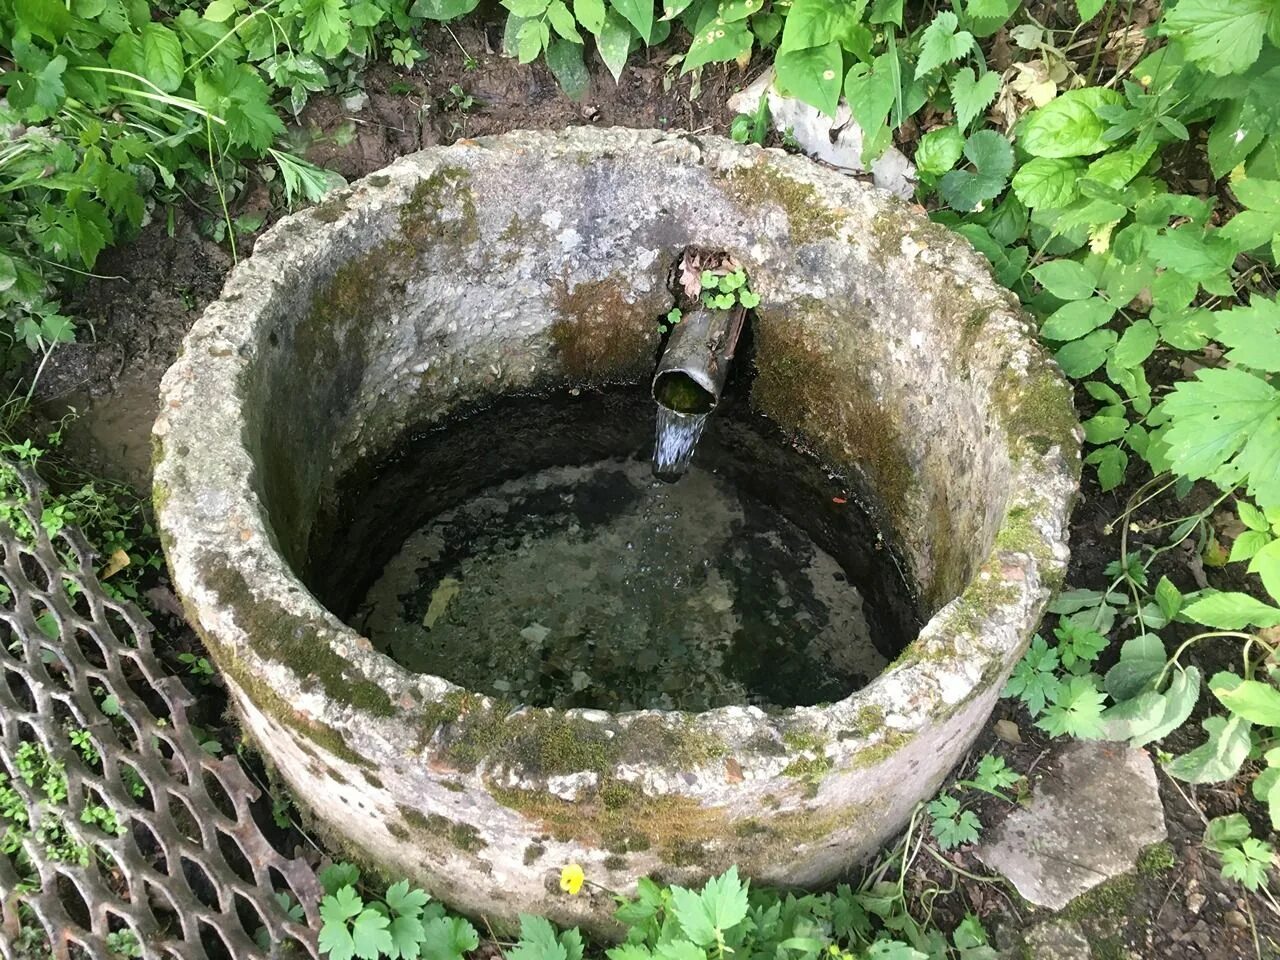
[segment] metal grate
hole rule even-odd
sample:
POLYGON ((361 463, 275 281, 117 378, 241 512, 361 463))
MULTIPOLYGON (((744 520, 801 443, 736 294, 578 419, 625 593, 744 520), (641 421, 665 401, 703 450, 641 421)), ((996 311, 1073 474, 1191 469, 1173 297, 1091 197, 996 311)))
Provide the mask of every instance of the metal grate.
POLYGON ((52 542, 41 526, 41 485, 27 471, 2 463, 0 469, 19 470, 28 500, 7 506, 8 525, 0 525, 1 579, 9 595, 0 590, 0 798, 6 791, 20 822, 2 819, 7 805, 0 802, 0 879, 0 954, 9 960, 35 956, 113 958, 127 929, 145 958, 317 956, 319 884, 306 863, 279 854, 257 825, 249 806, 259 795, 235 756, 219 759, 202 750, 186 716, 193 697, 161 664, 150 646, 151 626, 135 607, 109 598, 94 571, 92 550, 76 529, 63 529, 52 542), (36 924, 44 930, 47 946, 31 935, 36 924))

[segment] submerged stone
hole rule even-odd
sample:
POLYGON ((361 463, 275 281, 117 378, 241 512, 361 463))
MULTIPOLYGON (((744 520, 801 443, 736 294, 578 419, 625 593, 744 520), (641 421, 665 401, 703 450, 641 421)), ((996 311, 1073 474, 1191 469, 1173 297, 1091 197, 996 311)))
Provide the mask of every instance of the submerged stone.
MULTIPOLYGON (((409 156, 351 188, 342 203, 287 218, 262 237, 196 326, 164 381, 156 437, 156 508, 176 589, 219 666, 247 731, 319 826, 348 851, 508 930, 522 911, 607 930, 610 898, 562 895, 555 879, 562 864, 579 862, 591 880, 622 891, 647 872, 690 884, 735 862, 757 882, 807 886, 832 880, 891 836, 971 745, 1066 567, 1066 525, 1079 467, 1079 436, 1068 392, 1027 320, 970 246, 893 198, 798 158, 705 136, 585 129, 478 139, 409 156), (513 690, 468 690, 437 674, 414 672, 347 624, 389 560, 436 517, 502 482, 619 457, 619 431, 635 429, 602 384, 647 384, 659 344, 658 321, 673 307, 668 272, 689 245, 728 251, 744 266, 761 301, 751 320, 749 404, 838 476, 841 489, 861 492, 878 531, 862 548, 900 558, 925 622, 893 662, 859 690, 829 701, 766 711, 751 699, 699 711, 534 708, 513 690), (557 395, 619 413, 586 429, 571 416, 541 425, 550 445, 511 445, 508 476, 477 476, 486 448, 449 424, 521 408, 520 397, 557 395), (436 438, 414 452, 431 469, 398 470, 392 457, 415 432, 436 438)), ((861 587, 882 563, 833 547, 841 506, 823 474, 763 499, 814 514, 802 529, 861 587)), ((415 630, 465 627, 474 603, 471 572, 457 567, 412 601, 415 630)), ((566 623, 533 603, 504 623, 513 656, 560 640, 566 623)), ((696 591, 721 639, 741 611, 740 592, 709 577, 696 591)), ((816 692, 843 655, 820 630, 796 640, 816 692)), ((494 577, 512 590, 521 569, 518 548, 492 553, 494 577)), ((893 596, 862 594, 873 638, 893 596)), ((580 663, 559 690, 597 681, 580 663)), ((695 462, 722 423, 718 409, 695 462)), ((643 703, 609 684, 617 703, 643 703)))

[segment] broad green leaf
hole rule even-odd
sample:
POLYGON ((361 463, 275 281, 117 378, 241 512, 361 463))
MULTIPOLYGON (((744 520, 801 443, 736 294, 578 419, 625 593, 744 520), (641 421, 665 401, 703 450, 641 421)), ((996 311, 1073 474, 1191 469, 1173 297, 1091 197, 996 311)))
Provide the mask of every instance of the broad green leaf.
POLYGON ((555 929, 546 918, 525 914, 520 914, 520 937, 516 946, 507 951, 508 960, 569 960, 568 953, 565 947, 557 938, 555 929))
POLYGON ((1082 162, 1073 158, 1036 157, 1023 164, 1013 176, 1012 183, 1013 190, 1020 200, 1029 207, 1041 207, 1056 208, 1065 207, 1078 197, 1078 182, 1085 168, 1082 162))
POLYGON ((425 891, 418 889, 410 889, 410 885, 406 879, 392 885, 387 889, 385 901, 390 910, 404 916, 419 916, 429 899, 425 891))
POLYGON ((999 89, 1000 83, 1000 74, 995 71, 986 71, 981 78, 976 78, 973 68, 965 67, 953 74, 950 83, 952 101, 955 108, 957 121, 961 129, 967 129, 970 125, 993 101, 999 89))
POLYGON ((964 137, 958 128, 953 125, 931 131, 922 137, 917 147, 914 159, 918 172, 938 176, 952 169, 959 160, 963 151, 964 137))
POLYGON ((1077 340, 1109 321, 1115 313, 1116 306, 1100 298, 1094 297, 1090 299, 1074 301, 1066 304, 1047 318, 1041 329, 1041 334, 1045 339, 1062 342, 1077 340))
POLYGON ((1106 362, 1109 349, 1117 342, 1118 336, 1114 331, 1107 329, 1098 329, 1077 340, 1064 344, 1054 356, 1066 375, 1077 380, 1093 372, 1106 362))
POLYGON ((1215 178, 1225 177, 1233 168, 1245 161, 1262 142, 1270 125, 1263 113, 1252 104, 1247 104, 1242 100, 1223 102, 1211 130, 1207 143, 1210 168, 1215 178))
POLYGON ((1035 157, 1062 158, 1086 156, 1107 150, 1109 143, 1102 137, 1108 126, 1096 112, 1100 107, 1122 103, 1123 97, 1114 91, 1096 87, 1066 91, 1045 106, 1030 113, 1017 127, 1018 140, 1024 150, 1035 157))
POLYGON ((1090 163, 1084 175, 1086 179, 1098 182, 1117 190, 1129 183, 1147 165, 1155 150, 1155 144, 1152 143, 1141 149, 1135 146, 1125 150, 1109 151, 1090 163))
POLYGON ((1176 758, 1166 766, 1166 771, 1172 776, 1190 783, 1202 783, 1219 782, 1229 779, 1237 772, 1247 756, 1250 748, 1249 722, 1238 715, 1228 718, 1212 716, 1201 722, 1209 737, 1204 744, 1176 758))
POLYGON ((1239 630, 1251 626, 1264 628, 1280 625, 1280 608, 1266 604, 1246 594, 1237 592, 1215 592, 1204 596, 1184 606, 1181 613, 1193 622, 1224 630, 1239 630))
POLYGON ((1184 723, 1194 708, 1199 695, 1200 673, 1194 666, 1183 670, 1175 667, 1171 681, 1165 693, 1144 692, 1133 698, 1119 703, 1106 711, 1103 718, 1110 739, 1127 739, 1131 746, 1139 747, 1161 739, 1184 723))
POLYGON ((605 21, 605 6, 603 0, 573 0, 573 10, 577 21, 592 34, 599 35, 603 28, 605 21))
POLYGON ((1242 72, 1258 59, 1268 18, 1274 14, 1273 0, 1182 0, 1166 12, 1159 28, 1161 33, 1177 40, 1188 60, 1218 76, 1242 72))
POLYGON ((1266 533, 1270 530, 1270 526, 1264 513, 1246 501, 1240 499, 1237 503, 1237 513, 1242 523, 1250 530, 1266 533))
POLYGON ((944 64, 954 61, 969 52, 975 45, 972 34, 966 31, 957 31, 958 21, 956 14, 950 11, 943 11, 937 15, 925 30, 921 37, 921 50, 916 64, 914 77, 918 79, 935 70, 944 64))
POLYGON ((1255 680, 1241 680, 1236 676, 1236 683, 1229 685, 1219 682, 1224 674, 1219 674, 1210 681, 1210 688, 1217 698, 1233 714, 1238 715, 1257 725, 1280 727, 1280 691, 1270 684, 1255 680))
POLYGON ((222 23, 236 14, 243 5, 235 0, 213 0, 204 11, 203 18, 216 23, 222 23))
POLYGON ((352 934, 356 955, 367 960, 373 960, 391 952, 395 944, 389 931, 390 919, 379 911, 370 908, 363 911, 352 923, 352 934))
POLYGON ((1126 433, 1129 427, 1129 421, 1123 416, 1107 416, 1099 415, 1088 419, 1082 423, 1086 441, 1091 444, 1105 444, 1121 439, 1126 433))
POLYGON ((173 93, 182 85, 184 70, 184 59, 180 40, 172 30, 158 23, 147 23, 141 31, 143 58, 147 78, 166 93, 173 93))
POLYGON ((843 56, 840 45, 834 40, 821 46, 780 52, 775 59, 778 90, 800 99, 834 118, 838 104, 843 77, 843 56))
POLYGON ((1280 305, 1256 293, 1248 306, 1239 306, 1227 311, 1219 311, 1216 315, 1218 339, 1230 348, 1225 357, 1234 363, 1269 372, 1280 372, 1280 305))
POLYGON ((1232 563, 1247 561, 1272 540, 1268 533, 1251 530, 1247 530, 1237 537, 1233 543, 1228 560, 1232 563))
MULTIPOLYGON (((1066 259, 1054 259, 1034 268, 1031 272, 1040 284, 1054 296, 1063 300, 1084 300, 1093 296, 1095 289, 1095 276, 1079 262, 1066 259)), ((1060 337, 1054 339, 1074 339, 1074 337, 1060 337)), ((1090 329, 1100 324, 1096 323, 1090 329)))
POLYGON ((1106 4, 1109 0, 1075 0, 1081 24, 1087 23, 1095 17, 1098 13, 1106 4))
POLYGON ((1178 614, 1182 606, 1183 600, 1181 592, 1167 577, 1162 575, 1155 591, 1155 598, 1166 619, 1173 620, 1178 614))
POLYGON ((849 69, 844 82, 845 96, 856 121, 863 131, 874 131, 883 125, 895 99, 896 91, 890 63, 887 56, 881 56, 872 64, 856 63, 849 69))
MULTIPOLYGON (((610 8, 607 12, 604 25, 597 38, 597 50, 617 83, 621 73, 625 65, 630 48, 632 29, 629 23, 614 10, 610 8)), ((692 69, 689 65, 689 59, 701 39, 701 34, 694 42, 685 61, 685 70, 692 69)))
POLYGON ((671 887, 672 911, 686 935, 696 944, 706 946, 716 943, 719 936, 735 927, 746 918, 748 909, 748 887, 739 880, 736 867, 731 867, 727 872, 708 881, 701 894, 676 886, 671 887))
MULTIPOLYGON (((547 9, 547 17, 556 33, 562 38, 574 44, 582 44, 582 39, 577 30, 576 20, 563 0, 552 0, 547 9)), ((548 63, 550 66, 550 50, 548 50, 548 63)), ((557 72, 552 66, 553 73, 557 72)), ((565 86, 562 80, 561 85, 565 86)), ((578 60, 582 60, 579 55, 578 60)))
POLYGON ((519 63, 525 64, 533 62, 547 45, 550 39, 549 27, 544 20, 530 19, 521 26, 517 36, 517 50, 519 63))
POLYGON ((415 0, 409 12, 414 17, 439 21, 447 21, 457 19, 472 12, 478 4, 480 0, 415 0))
POLYGON ((655 948, 654 955, 659 960, 707 960, 707 950, 687 940, 681 939, 658 944, 655 948))
POLYGON ((1273 598, 1280 597, 1280 540, 1271 540, 1253 554, 1248 567, 1248 572, 1258 574, 1261 578, 1266 589, 1273 598))
POLYGON ((1265 755, 1269 766, 1255 779, 1251 789, 1254 797, 1267 805, 1272 831, 1280 831, 1280 748, 1273 748, 1265 755))
POLYGON ((1096 689, 1091 678, 1087 676, 1073 676, 1066 683, 1036 725, 1053 737, 1068 735, 1081 739, 1099 739, 1106 735, 1102 722, 1102 706, 1106 694, 1096 689))
POLYGON ((721 0, 718 11, 720 17, 726 22, 734 22, 745 19, 756 14, 763 8, 764 0, 721 0))
MULTIPOLYGON (((711 17, 695 31, 693 40, 683 62, 682 74, 710 62, 723 62, 735 60, 749 53, 754 43, 753 35, 747 25, 747 21, 723 22, 721 18, 711 17)), ((842 65, 836 71, 838 76, 843 69, 842 65)), ((838 91, 839 79, 836 83, 838 91)))
POLYGON ((983 201, 995 198, 1003 191, 1013 164, 1013 151, 1008 141, 994 130, 981 130, 970 136, 964 146, 963 154, 975 167, 975 171, 953 170, 944 175, 940 184, 940 192, 951 208, 965 212, 976 210, 983 201))
POLYGON ((1104 683, 1107 693, 1117 702, 1127 700, 1137 695, 1164 670, 1166 662, 1166 650, 1158 635, 1147 633, 1126 641, 1122 646, 1119 662, 1107 672, 1104 683))
POLYGON ((1113 351, 1113 362, 1122 367, 1134 367, 1142 363, 1150 356, 1159 340, 1159 333, 1149 319, 1139 319, 1125 329, 1113 351))
POLYGON ((1240 369, 1200 369, 1193 380, 1179 382, 1159 408, 1171 423, 1164 437, 1173 469, 1191 479, 1214 478, 1235 484, 1242 479, 1249 493, 1264 506, 1280 503, 1280 459, 1274 454, 1280 443, 1280 394, 1267 382, 1240 369))
POLYGON ((1204 233, 1196 227, 1190 225, 1169 230, 1149 241, 1149 252, 1159 266, 1175 271, 1190 280, 1202 283, 1224 273, 1231 265, 1237 254, 1235 247, 1221 237, 1211 233, 1204 233))
POLYGON ((569 98, 575 101, 580 101, 588 89, 590 80, 583 58, 583 50, 580 42, 576 43, 553 37, 546 51, 546 63, 569 98))
MULTIPOLYGON (((616 10, 634 27, 637 34, 646 45, 650 42, 652 31, 654 12, 654 5, 652 0, 609 0, 611 7, 616 10)), ((724 26, 723 18, 718 17, 713 22, 718 29, 724 26)))
MULTIPOLYGON (((832 41, 840 41, 848 32, 851 25, 856 25, 866 4, 864 0, 857 0, 847 3, 834 3, 829 0, 794 0, 786 17, 779 53, 790 51, 823 46, 832 41)), ((838 72, 844 72, 842 66, 838 72)))
POLYGON ((903 0, 875 0, 869 19, 869 23, 876 24, 891 23, 901 27, 903 22, 903 0))
POLYGON ((1101 447, 1091 452, 1085 459, 1085 463, 1095 467, 1101 488, 1105 492, 1116 488, 1124 481, 1129 460, 1128 456, 1122 448, 1115 444, 1101 447))
POLYGON ((1204 845, 1207 849, 1220 854, 1229 848, 1238 845, 1251 836, 1252 829, 1244 814, 1235 813, 1215 818, 1207 824, 1203 839, 1204 845))

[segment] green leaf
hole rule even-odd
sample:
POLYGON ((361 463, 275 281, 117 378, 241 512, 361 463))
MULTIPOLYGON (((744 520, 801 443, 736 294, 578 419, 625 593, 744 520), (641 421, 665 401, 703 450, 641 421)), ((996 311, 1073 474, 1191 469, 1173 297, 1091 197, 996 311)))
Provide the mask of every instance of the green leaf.
POLYGON ((1224 630, 1237 630, 1252 626, 1265 628, 1280 625, 1280 608, 1266 604, 1246 594, 1237 592, 1215 592, 1201 597, 1184 607, 1182 613, 1193 622, 1224 630))
POLYGON ((1090 163, 1084 175, 1086 179, 1098 182, 1116 190, 1126 185, 1141 172, 1155 152, 1155 144, 1151 143, 1141 149, 1136 146, 1123 150, 1115 150, 1107 153, 1090 163))
POLYGON ((379 911, 372 909, 365 909, 352 923, 352 934, 356 955, 364 960, 376 960, 394 949, 394 942, 389 930, 390 922, 389 918, 379 911))
POLYGON ((1166 771, 1172 776, 1190 783, 1220 782, 1229 779, 1237 772, 1247 756, 1250 748, 1249 721, 1235 715, 1229 719, 1212 715, 1201 722, 1209 736, 1204 744, 1183 755, 1176 758, 1166 766, 1166 771))
POLYGON ((746 19, 758 13, 764 7, 764 0, 721 0, 718 10, 719 16, 727 23, 746 19))
POLYGON ((1089 676, 1073 676, 1066 682, 1036 725, 1053 737, 1068 735, 1083 739, 1097 739, 1106 735, 1102 722, 1102 705, 1106 695, 1097 689, 1089 676))
MULTIPOLYGON (((724 62, 736 60, 749 53, 755 41, 746 21, 723 22, 722 18, 712 16, 694 31, 694 38, 684 59, 681 72, 686 73, 709 62, 724 62)), ((714 6, 707 8, 714 14, 714 6)))
POLYGON ((325 892, 331 895, 335 895, 344 887, 352 887, 351 893, 355 893, 354 889, 360 880, 360 871, 354 865, 344 862, 331 864, 320 871, 318 877, 325 892))
POLYGON ((1062 342, 1076 340, 1108 322, 1115 313, 1115 305, 1096 296, 1086 300, 1078 300, 1066 304, 1047 318, 1041 329, 1041 334, 1045 339, 1062 342))
POLYGON ((1280 597, 1280 540, 1271 540, 1252 554, 1247 572, 1259 574, 1266 589, 1273 598, 1280 597))
MULTIPOLYGON (((1057 298, 1070 301, 1085 300, 1093 296, 1095 288, 1095 276, 1079 262, 1065 259, 1055 259, 1040 265, 1032 270, 1032 274, 1042 286, 1057 298)), ((1109 319, 1111 314, 1107 314, 1106 319, 1092 325, 1090 329, 1109 319)), ((1059 337, 1054 339, 1074 339, 1074 337, 1059 337)))
POLYGON ((962 153, 975 166, 975 171, 952 170, 943 177, 940 186, 941 195, 953 209, 965 212, 976 210, 983 201, 995 198, 1002 192, 1013 165, 1013 152, 1010 143, 993 130, 979 130, 967 139, 962 153))
POLYGON ((961 810, 959 801, 951 795, 944 795, 926 805, 932 819, 931 832, 943 851, 979 840, 981 824, 976 815, 970 810, 961 810))
POLYGON ((1237 503, 1237 512, 1241 521, 1249 530, 1267 533, 1270 529, 1270 525, 1262 511, 1258 510, 1256 506, 1240 499, 1237 503))
POLYGON ((1243 680, 1232 674, 1220 673, 1210 680, 1210 689, 1218 699, 1234 715, 1240 716, 1252 723, 1265 726, 1280 726, 1280 693, 1271 684, 1255 680, 1243 680))
POLYGON ((1086 156, 1104 151, 1111 145, 1102 137, 1108 126, 1097 112, 1099 108, 1122 103, 1123 97, 1113 90, 1095 87, 1066 91, 1051 102, 1027 115, 1018 126, 1017 131, 1019 143, 1025 151, 1035 157, 1062 158, 1086 156))
POLYGON ((938 14, 928 26, 921 37, 921 47, 914 74, 915 78, 919 79, 943 65, 959 58, 969 52, 975 46, 972 34, 966 31, 957 31, 958 21, 956 14, 950 11, 945 11, 938 14))
MULTIPOLYGON (((652 33, 654 6, 652 0, 609 0, 611 7, 616 10, 634 27, 637 34, 645 44, 649 44, 652 33)), ((722 27, 724 23, 722 18, 717 18, 716 24, 717 28, 722 27)))
POLYGON ((387 890, 385 900, 388 907, 394 912, 404 916, 416 917, 420 915, 429 898, 425 891, 418 889, 411 889, 408 880, 402 880, 390 886, 387 890))
POLYGON ((1225 356, 1230 362, 1269 372, 1280 372, 1280 305, 1256 293, 1248 305, 1216 313, 1218 340, 1230 348, 1225 356))
POLYGON ((1123 416, 1106 416, 1101 415, 1090 418, 1081 424, 1084 429, 1086 441, 1092 444, 1105 444, 1121 439, 1126 433, 1129 427, 1129 421, 1123 416))
MULTIPOLYGON (((632 36, 632 29, 629 23, 613 9, 609 9, 606 14, 605 23, 597 38, 597 50, 617 83, 629 53, 632 36)), ((686 71, 688 68, 688 56, 686 56, 686 71)), ((693 42, 697 47, 698 39, 693 42)))
POLYGON ((203 18, 215 23, 222 23, 236 14, 241 7, 241 3, 236 0, 213 0, 204 11, 203 18))
POLYGON ((1251 836, 1252 830, 1248 820, 1239 812, 1211 819, 1206 827, 1203 840, 1204 846, 1211 851, 1221 854, 1232 847, 1237 846, 1251 836))
POLYGON ((393 946, 388 956, 402 958, 402 960, 417 960, 421 955, 421 944, 424 934, 423 922, 419 917, 405 916, 395 916, 390 919, 388 932, 392 939, 393 946))
POLYGON ((1181 592, 1167 577, 1162 575, 1155 591, 1155 596, 1157 603, 1167 620, 1173 620, 1178 614, 1182 607, 1183 599, 1181 592))
POLYGON ((734 928, 746 918, 748 907, 748 887, 741 883, 735 866, 725 873, 707 882, 701 894, 676 886, 670 888, 672 899, 671 910, 688 938, 700 946, 708 946, 717 942, 717 937, 734 928))
POLYGON ((573 12, 578 22, 590 32, 595 35, 599 35, 604 26, 606 13, 603 0, 573 0, 573 12))
POLYGON ((967 129, 970 125, 994 100, 1000 86, 1000 74, 996 71, 987 71, 981 78, 977 78, 972 68, 966 67, 957 71, 951 79, 950 86, 953 104, 955 108, 957 121, 961 129, 967 129))
POLYGON ((556 33, 565 40, 575 44, 582 44, 582 37, 578 32, 575 18, 563 0, 552 0, 547 9, 547 17, 556 33))
POLYGON ((1012 179, 1013 190, 1020 200, 1029 207, 1061 208, 1073 202, 1079 195, 1078 183, 1085 169, 1082 161, 1072 158, 1035 157, 1022 165, 1012 179))
POLYGON ((1159 408, 1171 422, 1164 438, 1172 468, 1191 479, 1218 478, 1234 485, 1242 478, 1249 493, 1264 506, 1280 502, 1280 459, 1274 455, 1280 444, 1280 394, 1264 380, 1235 368, 1198 370, 1193 381, 1180 381, 1159 408))
POLYGON ((1065 344, 1055 353, 1055 358, 1066 375, 1074 379, 1079 379, 1095 371, 1106 362, 1109 349, 1118 341, 1118 336, 1114 331, 1107 329, 1098 329, 1077 340, 1065 344))
POLYGON ((1224 273, 1231 265, 1237 254, 1234 245, 1217 235, 1204 233, 1198 228, 1188 225, 1167 231, 1149 241, 1148 250, 1159 266, 1172 270, 1191 280, 1202 283, 1224 273))
POLYGON ((534 61, 548 44, 550 39, 550 32, 547 23, 541 20, 531 19, 524 22, 517 34, 517 47, 518 61, 523 65, 534 61))
POLYGON ((520 914, 520 938, 516 946, 506 952, 510 960, 568 960, 568 952, 565 947, 557 938, 555 929, 547 919, 526 914, 520 914))
POLYGON ((409 11, 410 16, 438 21, 448 21, 457 19, 470 13, 478 6, 479 0, 415 0, 409 11))
POLYGON ((1101 447, 1091 452, 1085 459, 1085 463, 1095 467, 1100 485, 1104 492, 1114 489, 1124 481, 1129 460, 1127 453, 1116 444, 1101 447))
POLYGON ((1163 671, 1166 663, 1166 651, 1158 635, 1148 633, 1128 640, 1122 646, 1119 662, 1106 673, 1104 685, 1109 695, 1118 702, 1130 699, 1138 694, 1163 671))
POLYGON ((172 30, 158 23, 147 23, 141 31, 143 58, 147 78, 168 94, 178 90, 182 83, 184 68, 183 54, 180 40, 172 30))
POLYGON ((1254 797, 1267 805, 1273 831, 1280 831, 1280 748, 1274 748, 1265 754, 1269 765, 1254 781, 1251 788, 1254 797))
POLYGON ((1274 852, 1270 844, 1256 838, 1251 837, 1243 842, 1240 847, 1230 849, 1223 853, 1222 877, 1237 880, 1248 890, 1255 891, 1266 883, 1274 852))
POLYGON ((590 79, 584 62, 582 45, 553 37, 546 51, 546 63, 569 98, 575 102, 581 100, 589 87, 590 79))
POLYGON ((1117 365, 1125 368, 1138 366, 1150 356, 1159 340, 1159 334, 1154 325, 1147 319, 1140 319, 1125 329, 1113 351, 1113 362, 1117 365))
POLYGON ((1251 530, 1247 530, 1237 537, 1233 543, 1228 561, 1233 563, 1246 561, 1252 558, 1255 554, 1273 540, 1268 533, 1251 530))
POLYGON ((835 116, 840 94, 843 76, 843 55, 840 45, 834 40, 821 46, 781 52, 776 56, 775 65, 778 87, 784 93, 795 96, 830 116, 835 116))
POLYGON ((1076 0, 1076 5, 1081 24, 1087 23, 1095 17, 1098 13, 1106 4, 1109 0, 1076 0))
POLYGON ((938 176, 952 169, 962 156, 964 141, 964 137, 959 128, 953 125, 931 131, 922 137, 917 147, 914 159, 918 172, 938 176))
POLYGON ((856 63, 849 69, 844 82, 844 91, 856 121, 863 131, 875 131, 883 126, 897 94, 892 67, 886 55, 882 55, 872 64, 856 63))
POLYGON ((1176 39, 1187 59, 1201 68, 1219 76, 1242 72, 1256 61, 1259 55, 1268 18, 1272 15, 1274 7, 1272 0, 1181 0, 1171 9, 1166 11, 1159 28, 1161 34, 1176 39))
POLYGON ((829 0, 794 0, 787 14, 779 53, 822 46, 834 40, 838 42, 850 39, 850 33, 859 26, 861 14, 866 4, 865 0, 854 0, 850 2, 834 3, 829 0))
POLYGON ((1104 722, 1110 739, 1128 739, 1132 747, 1139 747, 1163 738, 1183 724, 1194 709, 1199 696, 1200 674, 1195 666, 1184 669, 1175 667, 1172 680, 1164 693, 1150 692, 1142 693, 1133 699, 1119 703, 1104 713, 1104 722))
POLYGON ((479 945, 478 933, 468 921, 457 917, 436 917, 424 922, 421 949, 421 956, 426 960, 455 960, 477 949, 479 945))
POLYGON ((1002 697, 1016 697, 1023 702, 1034 718, 1044 710, 1046 703, 1056 696, 1061 684, 1056 675, 1059 660, 1056 648, 1050 648, 1038 633, 1033 639, 1023 658, 1019 661, 1001 693, 1002 697))

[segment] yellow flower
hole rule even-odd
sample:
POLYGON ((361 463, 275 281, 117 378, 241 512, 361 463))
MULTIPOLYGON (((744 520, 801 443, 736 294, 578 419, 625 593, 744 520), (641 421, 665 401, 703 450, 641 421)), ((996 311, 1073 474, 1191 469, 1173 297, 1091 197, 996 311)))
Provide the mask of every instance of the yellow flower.
POLYGON ((560 889, 572 895, 579 894, 585 879, 585 875, 581 866, 575 863, 563 866, 560 876, 560 889))

